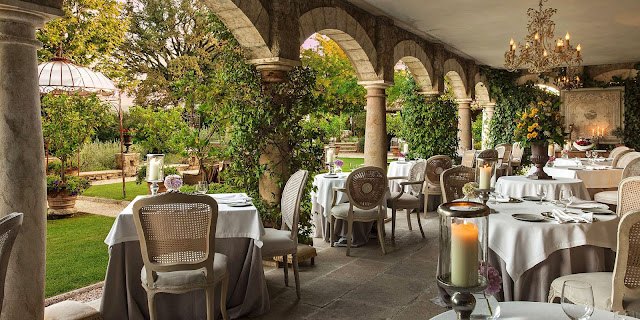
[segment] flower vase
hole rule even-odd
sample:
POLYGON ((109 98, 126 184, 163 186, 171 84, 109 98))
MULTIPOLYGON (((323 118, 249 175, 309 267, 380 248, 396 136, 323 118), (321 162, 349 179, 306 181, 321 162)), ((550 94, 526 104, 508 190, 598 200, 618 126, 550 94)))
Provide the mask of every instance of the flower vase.
POLYGON ((537 170, 532 174, 526 178, 537 180, 545 180, 552 179, 543 169, 549 160, 548 151, 548 142, 545 141, 544 143, 536 143, 531 145, 531 154, 530 160, 534 163, 537 170))
POLYGON ((475 297, 476 301, 475 307, 471 315, 470 319, 498 319, 500 315, 500 306, 498 301, 493 295, 480 292, 481 293, 474 293, 473 296, 475 297))

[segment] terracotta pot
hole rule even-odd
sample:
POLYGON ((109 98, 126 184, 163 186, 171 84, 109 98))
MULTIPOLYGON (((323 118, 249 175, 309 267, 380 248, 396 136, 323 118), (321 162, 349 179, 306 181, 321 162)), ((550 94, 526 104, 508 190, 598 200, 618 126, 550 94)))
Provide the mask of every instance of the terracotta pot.
POLYGON ((72 196, 69 195, 68 191, 64 190, 59 192, 51 192, 47 193, 47 201, 50 209, 55 210, 61 210, 74 209, 77 197, 76 195, 72 196))
POLYGON ((543 180, 552 179, 543 169, 546 164, 549 160, 548 151, 548 142, 531 144, 531 150, 532 154, 530 159, 535 165, 537 169, 536 172, 526 178, 532 179, 543 180))
MULTIPOLYGON (((158 185, 159 186, 158 193, 162 193, 167 191, 167 189, 164 185, 164 182, 159 182, 158 185)), ((151 187, 152 183, 151 182, 147 182, 148 186, 148 194, 151 194, 151 187)))

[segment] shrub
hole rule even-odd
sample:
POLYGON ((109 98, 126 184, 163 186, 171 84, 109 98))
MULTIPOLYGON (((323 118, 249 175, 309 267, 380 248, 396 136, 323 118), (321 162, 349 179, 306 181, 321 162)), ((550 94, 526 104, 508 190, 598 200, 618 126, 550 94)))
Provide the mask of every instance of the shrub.
MULTIPOLYGON (((147 170, 147 166, 146 165, 142 166, 141 166, 139 170, 136 178, 136 182, 137 184, 141 184, 142 182, 146 181, 147 170)), ((166 177, 166 176, 175 174, 180 175, 178 171, 175 167, 169 167, 165 166, 163 169, 164 176, 166 177)))
POLYGON ((81 171, 90 171, 111 170, 116 169, 115 153, 120 153, 120 145, 119 141, 103 142, 95 141, 84 145, 83 145, 80 151, 81 171))
MULTIPOLYGON (((240 188, 228 184, 216 183, 210 183, 209 186, 208 194, 225 193, 244 193, 245 191, 240 188)), ((195 193, 195 185, 185 185, 180 188, 180 192, 191 193, 195 193)))
POLYGON ((52 161, 48 163, 47 172, 48 174, 59 175, 60 175, 62 169, 62 165, 61 162, 57 161, 52 161))
POLYGON ((81 195, 90 185, 87 179, 81 178, 76 176, 68 175, 65 176, 65 181, 64 184, 60 176, 56 175, 47 175, 47 193, 56 193, 65 190, 69 193, 70 196, 81 195))
POLYGON ((358 139, 358 149, 360 152, 364 152, 365 141, 365 137, 363 136, 358 139))

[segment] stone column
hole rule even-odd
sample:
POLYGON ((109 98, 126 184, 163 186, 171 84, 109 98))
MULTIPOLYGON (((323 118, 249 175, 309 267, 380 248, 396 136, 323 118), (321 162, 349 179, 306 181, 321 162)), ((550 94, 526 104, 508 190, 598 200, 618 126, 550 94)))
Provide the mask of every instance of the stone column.
POLYGON ((471 111, 470 109, 471 99, 457 99, 458 106, 459 124, 458 123, 459 151, 460 153, 467 150, 471 150, 473 148, 472 143, 472 138, 471 111))
POLYGON ((489 146, 490 123, 494 113, 495 107, 495 103, 491 102, 486 103, 482 104, 483 111, 483 115, 482 138, 482 148, 486 150, 489 146))
POLYGON ((4 291, 4 305, 0 319, 42 319, 44 315, 45 259, 46 225, 46 190, 44 145, 42 131, 39 92, 37 73, 37 49, 42 45, 35 39, 35 30, 55 15, 62 14, 62 11, 40 6, 36 4, 19 1, 0 0, 0 152, 2 164, 0 168, 0 216, 5 216, 13 212, 22 212, 24 215, 22 227, 15 243, 10 258, 4 291))
POLYGON ((386 127, 386 96, 385 89, 391 86, 391 83, 382 81, 365 81, 360 83, 367 91, 367 96, 365 138, 364 164, 368 166, 376 166, 386 170, 387 166, 387 153, 388 149, 386 127))

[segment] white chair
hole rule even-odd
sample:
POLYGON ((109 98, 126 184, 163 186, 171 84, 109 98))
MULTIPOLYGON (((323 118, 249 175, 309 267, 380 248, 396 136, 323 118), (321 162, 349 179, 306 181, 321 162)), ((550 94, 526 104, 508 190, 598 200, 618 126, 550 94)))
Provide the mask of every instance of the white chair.
POLYGON ((221 283, 220 307, 224 319, 228 320, 226 305, 228 281, 227 256, 215 252, 215 237, 218 215, 218 204, 212 197, 205 195, 193 195, 170 192, 136 201, 133 206, 133 214, 141 249, 144 265, 141 271, 141 283, 147 294, 150 320, 158 319, 155 309, 155 298, 157 293, 180 294, 196 290, 205 289, 206 295, 207 320, 214 320, 214 299, 216 286, 221 283))
POLYGON ((300 299, 300 291, 299 270, 297 253, 298 239, 298 227, 300 211, 300 206, 304 189, 308 176, 308 171, 304 170, 299 170, 289 178, 283 190, 281 200, 282 225, 280 230, 272 228, 265 228, 266 235, 263 238, 262 257, 269 257, 282 256, 284 268, 285 286, 288 286, 288 254, 292 255, 292 262, 296 287, 296 294, 300 299))
MULTIPOLYGON (((640 176, 640 153, 634 152, 630 152, 632 153, 622 154, 623 159, 620 163, 624 164, 625 166, 623 170, 622 175, 623 180, 630 177, 640 176)), ((620 190, 620 185, 618 190, 609 191, 605 191, 599 192, 594 195, 594 200, 598 202, 610 205, 616 205, 620 202, 618 200, 619 196, 617 191, 620 190)))
POLYGON ((465 150, 463 154, 461 161, 461 165, 466 167, 473 168, 475 164, 476 150, 465 150))
MULTIPOLYGON (((618 311, 626 310, 636 312, 640 311, 640 300, 630 300, 624 298, 640 299, 640 210, 634 210, 623 216, 619 224, 618 233, 617 255, 613 272, 601 272, 573 274, 560 277, 553 281, 549 293, 549 302, 552 303, 562 297, 562 288, 565 281, 573 280, 589 283, 593 290, 595 309, 618 311)), ((581 301, 578 293, 567 290, 564 296, 571 301, 581 301)))
POLYGON ((441 176, 441 186, 443 198, 443 202, 451 202, 464 197, 462 190, 464 185, 469 182, 475 182, 475 170, 465 166, 457 166, 444 171, 441 176))
POLYGON ((512 146, 511 144, 501 144, 494 147, 498 154, 498 161, 496 165, 496 172, 497 178, 501 176, 507 176, 511 174, 511 170, 512 146))
POLYGON ((391 192, 390 196, 387 200, 387 207, 392 209, 392 234, 391 239, 395 241, 395 236, 396 214, 397 210, 405 210, 406 212, 409 230, 412 230, 411 223, 411 213, 413 210, 417 210, 416 214, 419 227, 423 238, 425 237, 421 223, 419 212, 421 205, 421 200, 420 198, 425 181, 426 167, 426 160, 418 160, 412 164, 408 177, 389 177, 388 180, 397 179, 404 179, 409 181, 400 183, 401 192, 391 192))
POLYGON ((442 174, 445 170, 450 169, 453 165, 453 161, 449 156, 443 155, 436 155, 438 156, 433 156, 426 160, 427 164, 426 169, 425 181, 426 181, 425 188, 423 189, 424 199, 424 205, 423 205, 425 216, 428 209, 428 201, 430 195, 442 195, 442 191, 440 183, 440 178, 442 174))
POLYGON ((0 219, 0 315, 2 311, 2 304, 4 297, 4 290, 6 274, 13 245, 22 225, 23 219, 23 213, 12 213, 0 219))
POLYGON ((632 151, 634 150, 626 146, 618 146, 620 147, 615 147, 609 154, 609 158, 613 158, 613 159, 621 153, 625 151, 632 151))
POLYGON ((380 167, 367 166, 354 171, 348 176, 345 188, 334 188, 330 224, 330 241, 332 248, 334 245, 335 223, 336 219, 346 220, 348 227, 346 256, 350 255, 353 231, 353 222, 377 222, 378 237, 381 247, 383 255, 386 254, 384 239, 384 219, 386 215, 384 206, 386 194, 388 189, 388 181, 385 171, 380 167), (337 192, 345 192, 349 198, 349 203, 336 204, 337 192))
POLYGON ((621 159, 623 158, 623 156, 634 151, 634 150, 627 148, 628 149, 621 150, 617 152, 616 152, 614 156, 610 156, 611 159, 612 157, 612 167, 615 168, 620 168, 619 164, 621 159))
POLYGON ((516 168, 520 167, 522 162, 522 158, 524 154, 524 148, 522 148, 520 142, 517 142, 513 144, 512 149, 512 158, 511 163, 512 167, 516 167, 516 168))

